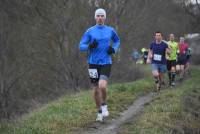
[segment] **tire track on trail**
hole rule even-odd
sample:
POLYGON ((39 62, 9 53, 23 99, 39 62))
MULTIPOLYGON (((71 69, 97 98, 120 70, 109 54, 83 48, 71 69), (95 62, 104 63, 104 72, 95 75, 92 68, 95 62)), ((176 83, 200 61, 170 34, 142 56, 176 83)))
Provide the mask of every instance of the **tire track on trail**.
POLYGON ((84 130, 78 133, 84 134, 117 134, 117 133, 120 128, 120 126, 129 121, 130 119, 133 120, 135 119, 135 115, 136 117, 143 109, 145 105, 146 104, 152 101, 154 94, 152 93, 150 93, 144 96, 140 97, 133 102, 133 104, 128 107, 128 109, 121 113, 119 117, 109 121, 110 120, 105 120, 105 122, 101 123, 96 122, 96 123, 93 124, 93 126, 90 126, 88 127, 84 130))

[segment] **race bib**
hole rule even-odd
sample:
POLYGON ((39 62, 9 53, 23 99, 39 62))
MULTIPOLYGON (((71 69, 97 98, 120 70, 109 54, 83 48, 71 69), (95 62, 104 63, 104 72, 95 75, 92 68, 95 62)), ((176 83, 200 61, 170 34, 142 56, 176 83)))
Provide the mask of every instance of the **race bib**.
POLYGON ((90 78, 98 78, 98 74, 97 69, 88 69, 90 78))
POLYGON ((155 61, 161 61, 162 59, 162 55, 156 54, 154 54, 154 57, 153 57, 155 61))

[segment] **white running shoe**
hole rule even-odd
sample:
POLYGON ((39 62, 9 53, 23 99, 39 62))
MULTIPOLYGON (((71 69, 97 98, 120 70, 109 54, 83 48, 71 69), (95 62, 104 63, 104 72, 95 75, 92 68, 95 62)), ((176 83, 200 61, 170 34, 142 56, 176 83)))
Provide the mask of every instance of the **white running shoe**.
POLYGON ((103 117, 102 113, 97 113, 97 116, 96 121, 102 122, 103 121, 103 117))
POLYGON ((101 105, 102 113, 103 117, 105 117, 109 116, 109 112, 107 108, 107 105, 103 105, 102 107, 101 105))
POLYGON ((175 82, 173 82, 172 81, 171 86, 175 86, 175 82))

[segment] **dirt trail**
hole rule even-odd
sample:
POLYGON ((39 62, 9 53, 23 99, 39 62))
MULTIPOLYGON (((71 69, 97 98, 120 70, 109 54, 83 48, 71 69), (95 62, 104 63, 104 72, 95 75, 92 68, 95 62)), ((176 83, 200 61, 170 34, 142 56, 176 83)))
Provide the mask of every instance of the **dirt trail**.
POLYGON ((109 121, 110 120, 106 120, 102 123, 99 123, 97 122, 91 126, 85 129, 87 130, 80 131, 77 133, 86 134, 117 134, 118 131, 121 125, 127 122, 131 119, 132 120, 134 120, 134 117, 138 115, 143 109, 145 104, 150 103, 154 95, 151 92, 150 94, 143 96, 134 101, 134 102, 130 107, 129 105, 128 109, 123 112, 119 117, 119 118, 114 119, 109 121))

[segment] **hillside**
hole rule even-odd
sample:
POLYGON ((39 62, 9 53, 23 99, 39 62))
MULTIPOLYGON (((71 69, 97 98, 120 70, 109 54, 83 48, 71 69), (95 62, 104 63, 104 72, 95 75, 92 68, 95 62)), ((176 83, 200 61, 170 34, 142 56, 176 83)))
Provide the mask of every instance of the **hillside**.
MULTIPOLYGON (((158 94, 155 94, 152 101, 147 103, 149 105, 145 105, 143 113, 131 118, 128 124, 125 123, 121 125, 119 133, 123 134, 138 133, 138 132, 145 133, 166 133, 171 132, 175 133, 177 132, 181 133, 185 131, 186 133, 193 132, 199 132, 199 128, 200 123, 199 118, 200 113, 199 109, 200 85, 198 84, 200 80, 200 70, 197 66, 192 68, 191 75, 186 78, 182 83, 179 83, 177 87, 173 89, 167 87, 158 94)), ((77 133, 81 132, 90 126, 95 123, 95 107, 91 97, 91 91, 83 91, 73 95, 68 95, 64 96, 56 101, 46 105, 42 108, 38 109, 27 115, 26 115, 12 123, 0 123, 0 132, 3 134, 50 134, 56 134, 77 133)), ((108 122, 114 118, 118 118, 119 114, 125 110, 136 100, 142 96, 147 94, 152 93, 154 87, 153 85, 153 81, 150 75, 149 67, 142 67, 147 71, 146 78, 133 82, 128 83, 114 84, 109 86, 108 103, 110 107, 111 116, 105 121, 108 122)), ((101 124, 96 126, 101 128, 101 124)))

